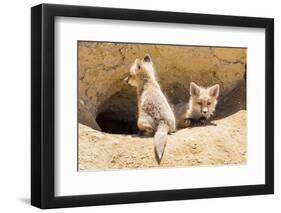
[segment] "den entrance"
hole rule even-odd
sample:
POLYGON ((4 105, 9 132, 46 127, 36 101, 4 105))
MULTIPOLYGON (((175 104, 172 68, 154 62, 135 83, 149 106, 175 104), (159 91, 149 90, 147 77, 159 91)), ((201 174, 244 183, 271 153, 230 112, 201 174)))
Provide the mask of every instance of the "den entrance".
POLYGON ((127 90, 125 91, 121 90, 112 96, 105 102, 100 107, 100 111, 97 116, 96 120, 98 124, 101 128, 103 132, 115 134, 135 134, 138 132, 137 125, 137 116, 136 97, 135 91, 131 90, 127 90))

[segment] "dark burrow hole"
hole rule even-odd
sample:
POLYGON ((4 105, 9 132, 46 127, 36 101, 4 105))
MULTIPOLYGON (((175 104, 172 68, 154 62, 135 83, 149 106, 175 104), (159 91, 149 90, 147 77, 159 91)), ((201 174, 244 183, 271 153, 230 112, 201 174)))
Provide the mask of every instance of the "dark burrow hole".
POLYGON ((111 97, 101 105, 99 109, 101 111, 97 115, 96 121, 102 130, 104 132, 116 134, 138 134, 137 122, 136 95, 134 89, 129 87, 125 87, 111 97))
POLYGON ((117 119, 108 115, 111 113, 107 112, 104 112, 99 114, 96 120, 103 132, 111 133, 116 134, 136 134, 138 131, 136 127, 135 122, 126 121, 117 119))

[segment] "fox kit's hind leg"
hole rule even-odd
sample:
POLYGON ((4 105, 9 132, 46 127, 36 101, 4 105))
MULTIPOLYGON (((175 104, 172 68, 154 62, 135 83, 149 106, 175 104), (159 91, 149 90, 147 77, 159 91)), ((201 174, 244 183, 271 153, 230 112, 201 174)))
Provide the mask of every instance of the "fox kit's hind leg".
POLYGON ((152 136, 154 132, 153 122, 152 118, 142 113, 139 117, 138 119, 138 123, 137 123, 140 133, 146 136, 152 136))

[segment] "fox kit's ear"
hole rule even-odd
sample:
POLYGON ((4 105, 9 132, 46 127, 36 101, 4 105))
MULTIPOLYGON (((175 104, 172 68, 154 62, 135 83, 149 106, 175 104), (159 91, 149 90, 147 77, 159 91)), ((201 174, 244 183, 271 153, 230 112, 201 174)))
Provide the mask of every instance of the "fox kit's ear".
POLYGON ((151 63, 152 62, 151 58, 149 54, 146 54, 143 59, 144 63, 145 62, 151 63))
POLYGON ((193 82, 191 82, 190 85, 190 95, 193 96, 199 96, 200 92, 200 87, 196 84, 193 82))
POLYGON ((220 88, 219 84, 217 84, 215 85, 210 87, 209 90, 209 95, 215 97, 216 99, 219 95, 219 92, 220 88))

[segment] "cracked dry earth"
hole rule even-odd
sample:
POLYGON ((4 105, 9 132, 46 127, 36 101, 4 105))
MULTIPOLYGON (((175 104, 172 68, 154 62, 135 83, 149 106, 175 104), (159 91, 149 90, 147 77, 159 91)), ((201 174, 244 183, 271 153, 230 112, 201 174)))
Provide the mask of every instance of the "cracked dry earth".
POLYGON ((242 94, 241 88, 231 94, 231 98, 225 99, 218 109, 225 108, 229 110, 222 110, 211 123, 211 125, 182 129, 173 134, 168 136, 168 141, 161 164, 157 163, 154 153, 153 138, 151 137, 146 138, 135 135, 109 134, 91 128, 79 123, 79 171, 86 171, 108 169, 135 168, 164 167, 206 166, 217 165, 245 164, 247 160, 246 125, 246 116, 245 103, 240 101, 242 94))

